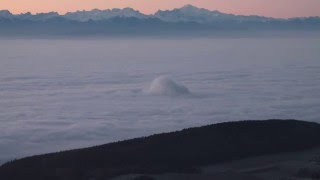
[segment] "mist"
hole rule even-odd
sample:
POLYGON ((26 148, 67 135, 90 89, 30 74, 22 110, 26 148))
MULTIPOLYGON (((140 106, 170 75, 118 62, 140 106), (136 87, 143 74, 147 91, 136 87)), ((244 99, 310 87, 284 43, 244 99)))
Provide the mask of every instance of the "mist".
POLYGON ((320 37, 271 37, 203 38, 159 39, 155 38, 87 39, 1 39, 0 48, 1 59, 0 74, 0 163, 6 160, 23 156, 89 146, 119 140, 219 122, 252 119, 300 119, 319 122, 320 112, 320 63, 319 59, 320 45, 320 37))

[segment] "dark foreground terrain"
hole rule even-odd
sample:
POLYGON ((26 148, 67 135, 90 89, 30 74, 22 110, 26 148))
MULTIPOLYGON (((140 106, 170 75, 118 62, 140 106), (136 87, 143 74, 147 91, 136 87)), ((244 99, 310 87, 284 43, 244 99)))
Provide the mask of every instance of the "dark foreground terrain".
MULTIPOLYGON (((21 180, 25 179, 36 180, 95 180, 110 179, 121 175, 132 174, 190 173, 199 173, 200 167, 213 165, 232 161, 250 157, 300 151, 320 147, 320 124, 315 123, 291 120, 270 120, 266 121, 252 121, 230 122, 195 128, 186 129, 181 131, 156 135, 119 142, 88 148, 36 156, 25 158, 7 163, 0 167, 0 180, 21 180)), ((307 170, 301 170, 302 175, 308 174, 307 170)), ((317 173, 311 173, 316 177, 317 173)))

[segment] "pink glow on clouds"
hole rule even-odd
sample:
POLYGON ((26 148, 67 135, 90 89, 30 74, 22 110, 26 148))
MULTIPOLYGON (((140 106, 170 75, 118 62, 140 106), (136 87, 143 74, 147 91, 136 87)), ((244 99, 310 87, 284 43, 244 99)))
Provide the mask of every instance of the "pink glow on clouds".
POLYGON ((101 9, 118 8, 131 7, 144 13, 151 14, 160 9, 164 10, 167 9, 171 9, 180 7, 186 4, 190 4, 201 7, 213 10, 217 10, 228 13, 248 15, 252 14, 275 17, 283 17, 283 18, 299 16, 320 16, 320 0, 0 0, 0 9, 7 9, 15 13, 20 13, 29 11, 33 13, 40 12, 56 11, 60 13, 64 13, 68 11, 84 10, 90 10, 96 8, 101 9))

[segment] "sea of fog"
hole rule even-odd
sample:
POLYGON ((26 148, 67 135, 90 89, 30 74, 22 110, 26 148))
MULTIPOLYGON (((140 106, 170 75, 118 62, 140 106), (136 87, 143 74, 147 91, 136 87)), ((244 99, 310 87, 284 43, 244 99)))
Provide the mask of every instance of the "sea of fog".
POLYGON ((272 38, 217 38, 207 39, 203 38, 187 39, 82 39, 64 40, 0 39, 0 163, 7 160, 24 156, 95 145, 130 138, 226 121, 280 118, 285 119, 296 119, 320 122, 320 37, 283 38, 276 37, 272 38))

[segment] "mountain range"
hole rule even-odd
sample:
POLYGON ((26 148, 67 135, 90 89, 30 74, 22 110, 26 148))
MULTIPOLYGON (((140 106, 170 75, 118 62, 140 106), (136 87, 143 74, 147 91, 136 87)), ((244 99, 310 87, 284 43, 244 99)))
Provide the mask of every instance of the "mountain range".
POLYGON ((192 33, 197 32, 212 32, 230 30, 314 30, 318 31, 320 28, 320 17, 300 17, 287 19, 283 19, 259 16, 254 15, 250 16, 228 14, 217 11, 213 11, 189 5, 179 8, 171 10, 159 11, 152 15, 147 15, 131 8, 102 10, 96 9, 89 11, 81 11, 71 12, 61 15, 55 12, 33 14, 29 13, 17 14, 13 14, 7 10, 0 11, 0 35, 25 35, 40 34, 57 35, 62 34, 66 35, 75 34, 108 34, 137 33, 148 34, 169 33, 167 34, 186 32, 192 33))

